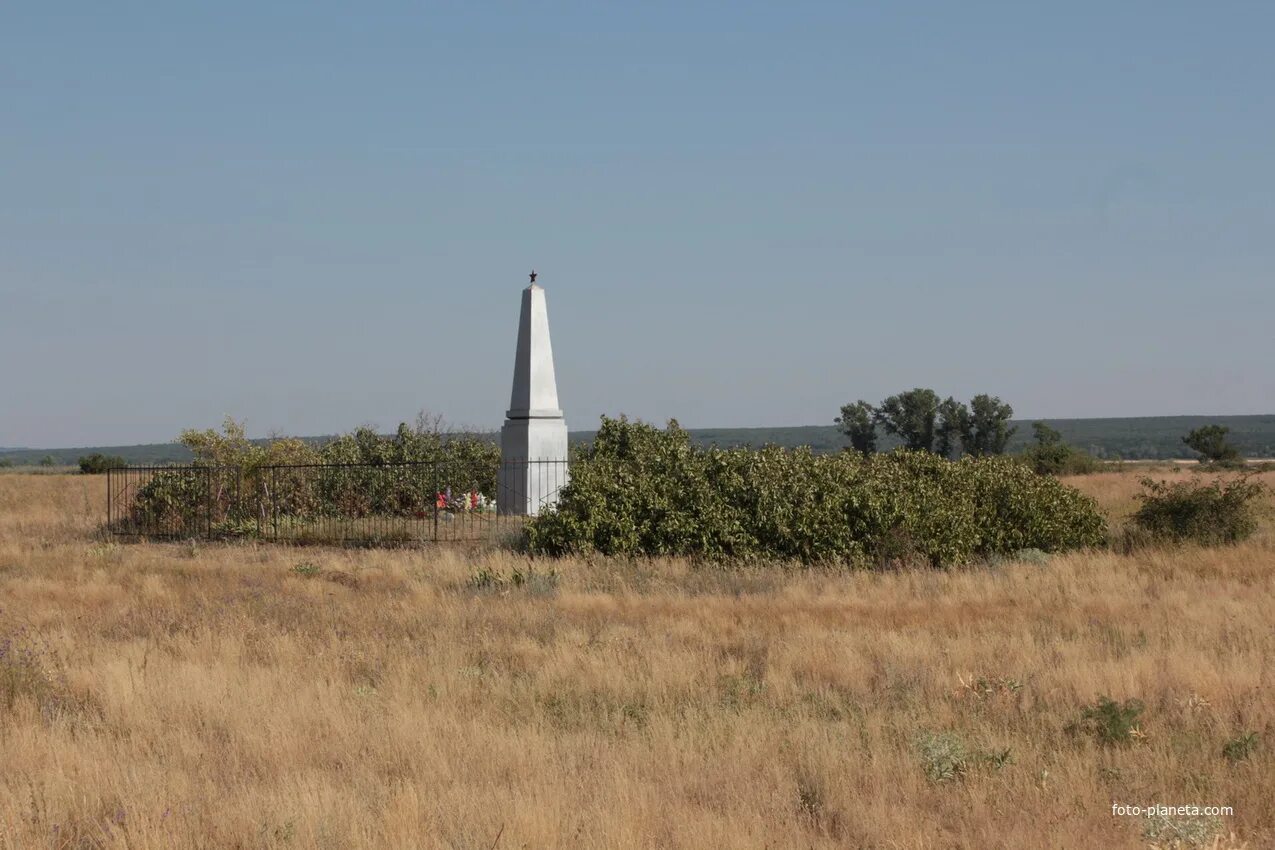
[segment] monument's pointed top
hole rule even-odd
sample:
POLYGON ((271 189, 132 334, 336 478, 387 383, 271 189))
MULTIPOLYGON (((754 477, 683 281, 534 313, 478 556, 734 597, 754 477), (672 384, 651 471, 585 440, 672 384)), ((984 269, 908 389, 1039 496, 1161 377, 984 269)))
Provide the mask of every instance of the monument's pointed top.
POLYGON ((531 272, 532 282, 523 292, 518 334, 513 384, 510 407, 507 416, 512 419, 543 418, 560 418, 562 414, 558 401, 544 289, 533 281, 537 273, 531 272))

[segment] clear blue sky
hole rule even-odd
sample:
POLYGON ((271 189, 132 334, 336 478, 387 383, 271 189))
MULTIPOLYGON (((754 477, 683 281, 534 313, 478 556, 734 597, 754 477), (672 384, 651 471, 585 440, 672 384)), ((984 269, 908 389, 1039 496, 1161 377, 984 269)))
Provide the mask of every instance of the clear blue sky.
POLYGON ((425 407, 461 424, 498 427, 508 401, 520 288, 534 265, 548 294, 561 397, 571 428, 591 428, 604 411, 699 426, 829 424, 842 403, 920 385, 960 397, 991 391, 1029 418, 1275 412, 1275 6, 1269 3, 409 3, 13 3, 0 8, 0 445, 55 446, 160 441, 235 414, 252 432, 330 433, 370 422, 388 428, 425 407))

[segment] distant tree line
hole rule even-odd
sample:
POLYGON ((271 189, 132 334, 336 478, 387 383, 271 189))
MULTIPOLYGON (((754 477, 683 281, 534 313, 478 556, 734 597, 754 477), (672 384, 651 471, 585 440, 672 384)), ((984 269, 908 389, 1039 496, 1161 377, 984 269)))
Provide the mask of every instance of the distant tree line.
MULTIPOLYGON (((834 421, 855 451, 867 457, 877 451, 880 430, 901 440, 904 448, 932 453, 952 460, 962 455, 977 457, 1004 454, 1017 427, 1010 425, 1014 409, 998 397, 986 394, 975 395, 967 405, 950 396, 942 400, 933 389, 916 388, 890 396, 876 405, 860 400, 843 406, 834 421)), ((1065 442, 1060 432, 1041 421, 1032 422, 1033 442, 1018 456, 1038 473, 1053 475, 1090 473, 1102 469, 1103 463, 1085 451, 1065 442)), ((1226 439, 1231 429, 1216 423, 1195 428, 1180 439, 1199 455, 1201 462, 1217 466, 1242 466, 1245 462, 1239 450, 1226 439)))
POLYGON ((977 457, 1003 454, 1016 428, 1009 426, 1014 409, 996 396, 978 394, 967 404, 950 397, 942 400, 933 389, 916 388, 889 397, 874 406, 862 400, 844 406, 835 421, 850 441, 852 448, 866 456, 876 451, 878 428, 901 439, 906 448, 934 453, 952 459, 962 454, 977 457))
MULTIPOLYGON (((907 449, 930 452, 952 460, 961 455, 980 457, 1004 454, 1016 428, 1010 425, 1014 409, 998 397, 987 394, 975 395, 967 405, 950 396, 942 400, 933 389, 916 388, 887 398, 875 406, 861 400, 842 407, 836 422, 854 450, 866 456, 876 452, 878 428, 899 438, 907 449)), ((1085 452, 1064 442, 1059 432, 1038 420, 1032 426, 1035 442, 1021 454, 1021 459, 1038 473, 1047 475, 1078 474, 1096 471, 1102 464, 1085 452)))

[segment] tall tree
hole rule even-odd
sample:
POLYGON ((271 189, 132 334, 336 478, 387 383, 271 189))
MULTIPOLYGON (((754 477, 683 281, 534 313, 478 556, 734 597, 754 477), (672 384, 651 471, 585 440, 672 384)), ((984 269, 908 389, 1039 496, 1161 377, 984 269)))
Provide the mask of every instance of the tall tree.
POLYGON ((971 399, 968 439, 964 444, 965 453, 975 456, 994 455, 1003 454, 1010 438, 1017 429, 1008 426, 1013 414, 1013 408, 1008 404, 1004 403, 997 397, 981 394, 971 399))
POLYGON ((835 419, 841 430, 850 440, 852 448, 866 456, 876 451, 876 412, 872 406, 865 401, 861 400, 854 403, 842 406, 840 416, 835 419))
POLYGON ((936 429, 936 441, 934 451, 941 456, 951 458, 958 446, 962 446, 969 440, 970 412, 966 405, 949 396, 938 406, 938 421, 936 429))
POLYGON ((1049 475, 1061 475, 1084 474, 1099 471, 1104 465, 1085 451, 1065 443, 1060 433, 1042 421, 1034 421, 1032 425, 1035 443, 1023 452, 1023 458, 1038 474, 1049 475))
POLYGON ((1062 443, 1062 437, 1061 433, 1054 429, 1046 423, 1042 421, 1034 421, 1032 424, 1033 435, 1039 447, 1043 448, 1056 445, 1062 443))
POLYGON ((888 432, 900 437, 907 448, 928 451, 933 451, 936 420, 940 399, 932 389, 915 388, 906 392, 889 397, 882 402, 877 411, 878 420, 888 432))
POLYGON ((1213 424, 1196 428, 1182 438, 1183 442, 1202 456, 1202 460, 1215 463, 1233 463, 1241 458, 1239 451, 1227 442, 1226 437, 1230 429, 1226 426, 1213 424))

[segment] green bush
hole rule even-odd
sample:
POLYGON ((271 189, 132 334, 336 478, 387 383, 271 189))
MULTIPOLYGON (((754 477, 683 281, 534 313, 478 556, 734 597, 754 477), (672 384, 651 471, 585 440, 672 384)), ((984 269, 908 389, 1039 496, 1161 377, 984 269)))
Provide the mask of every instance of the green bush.
POLYGON ((1105 465, 1088 453, 1062 441, 1061 434, 1043 422, 1036 421, 1032 425, 1036 443, 1023 451, 1019 458, 1037 474, 1055 476, 1089 474, 1100 471, 1105 465))
POLYGON ((1129 699, 1121 703, 1103 695, 1095 703, 1083 707, 1080 719, 1068 726, 1067 731, 1073 734, 1084 734, 1093 737, 1095 741, 1104 746, 1122 746, 1131 743, 1141 735, 1137 722, 1145 709, 1144 703, 1136 699, 1129 699))
POLYGON ((474 491, 494 500, 501 451, 495 443, 474 434, 444 434, 439 430, 438 421, 421 418, 414 428, 402 422, 393 436, 383 436, 368 428, 361 428, 350 434, 340 436, 321 447, 315 462, 335 465, 321 470, 314 482, 317 500, 326 512, 342 516, 386 515, 409 516, 433 510, 435 492, 467 493, 474 491), (437 466, 398 466, 392 469, 378 468, 390 465, 439 461, 437 466))
POLYGON ((873 565, 916 564, 949 565, 1030 548, 1047 552, 1102 543, 1106 525, 1091 499, 1007 458, 966 458, 954 463, 929 452, 904 450, 866 457, 850 452, 819 456, 806 449, 697 449, 675 421, 663 431, 645 424, 604 418, 593 443, 578 454, 556 507, 536 518, 528 527, 528 549, 545 554, 683 555, 714 560, 768 558, 873 565))
POLYGON ((130 520, 136 527, 167 535, 186 536, 197 534, 209 518, 209 491, 207 477, 193 474, 180 468, 158 471, 138 488, 130 509, 130 520))
POLYGON ((1056 446, 1044 447, 1034 446, 1027 449, 1020 456, 1026 465, 1030 467, 1036 474, 1057 476, 1094 474, 1106 468, 1106 464, 1084 451, 1071 445, 1062 444, 1056 446))
POLYGON ((1007 554, 1027 549, 1049 552, 1099 545, 1106 536, 1106 522, 1091 498, 1051 477, 1038 474, 1010 458, 993 457, 978 460, 964 459, 959 463, 967 465, 974 484, 981 555, 1007 554))
POLYGON ((1146 491, 1138 495, 1141 505, 1130 521, 1130 537, 1155 542, 1193 542, 1206 546, 1229 544, 1244 540, 1256 530, 1258 509, 1266 488, 1250 474, 1239 476, 1228 481, 1218 478, 1207 484, 1197 480, 1170 483, 1146 478, 1141 482, 1146 491))
POLYGON ((82 474, 104 474, 107 469, 123 467, 127 465, 125 460, 118 456, 107 456, 100 453, 91 453, 93 454, 79 457, 78 464, 82 474))

